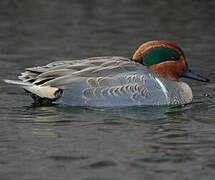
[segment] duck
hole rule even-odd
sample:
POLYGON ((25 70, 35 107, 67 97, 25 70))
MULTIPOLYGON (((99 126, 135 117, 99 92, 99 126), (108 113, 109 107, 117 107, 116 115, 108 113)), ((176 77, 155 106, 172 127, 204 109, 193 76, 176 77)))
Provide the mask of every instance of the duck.
POLYGON ((116 56, 93 57, 84 59, 59 61, 52 62, 46 65, 28 68, 17 78, 20 80, 5 80, 5 83, 14 84, 23 88, 33 99, 36 104, 59 104, 73 106, 111 107, 140 106, 148 105, 152 106, 167 105, 181 105, 191 103, 193 99, 192 90, 188 84, 179 80, 181 78, 188 78, 204 82, 209 82, 209 79, 202 76, 191 71, 186 60, 185 55, 181 48, 174 43, 168 41, 156 40, 143 43, 135 52, 131 58, 116 56))

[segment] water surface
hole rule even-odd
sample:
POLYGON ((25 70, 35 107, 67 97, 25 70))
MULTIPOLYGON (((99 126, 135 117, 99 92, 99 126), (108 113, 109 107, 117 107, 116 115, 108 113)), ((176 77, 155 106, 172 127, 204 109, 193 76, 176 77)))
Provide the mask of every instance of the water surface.
POLYGON ((30 97, 26 96, 22 89, 18 89, 0 82, 0 179, 5 180, 17 179, 30 180, 57 180, 61 179, 90 180, 131 180, 154 179, 164 180, 173 179, 214 179, 215 171, 215 102, 214 98, 215 56, 215 4, 213 0, 203 1, 184 0, 180 1, 158 1, 160 2, 136 0, 105 1, 87 0, 72 1, 66 0, 60 1, 42 0, 32 1, 26 0, 18 1, 0 1, 0 73, 1 79, 14 79, 24 68, 37 65, 42 65, 58 59, 76 59, 95 56, 116 55, 130 57, 137 47, 142 43, 149 40, 162 39, 178 43, 184 50, 191 68, 195 71, 211 79, 211 84, 202 83, 190 80, 183 80, 191 85, 194 95, 194 103, 185 106, 171 107, 141 107, 117 108, 111 109, 57 106, 34 106, 30 97))

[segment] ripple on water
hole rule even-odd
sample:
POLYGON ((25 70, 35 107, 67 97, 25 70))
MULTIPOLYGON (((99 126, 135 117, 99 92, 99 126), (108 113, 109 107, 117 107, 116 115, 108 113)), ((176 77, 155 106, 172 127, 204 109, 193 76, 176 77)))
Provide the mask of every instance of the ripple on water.
POLYGON ((112 161, 106 161, 108 160, 105 161, 100 161, 93 163, 90 164, 82 167, 82 168, 86 169, 84 168, 89 169, 87 168, 92 169, 97 169, 109 167, 115 166, 118 164, 112 161))
POLYGON ((54 156, 49 156, 48 158, 53 160, 56 161, 73 161, 84 160, 89 159, 89 157, 83 156, 73 156, 59 155, 52 155, 54 156))

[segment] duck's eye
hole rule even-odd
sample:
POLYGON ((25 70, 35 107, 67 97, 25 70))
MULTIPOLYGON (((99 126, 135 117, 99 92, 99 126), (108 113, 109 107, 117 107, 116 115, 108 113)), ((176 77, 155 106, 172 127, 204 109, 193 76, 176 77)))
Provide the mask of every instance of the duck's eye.
POLYGON ((171 56, 171 58, 169 59, 173 60, 177 60, 177 57, 175 56, 171 56))
POLYGON ((165 47, 155 47, 151 48, 144 53, 141 59, 142 63, 147 66, 151 66, 151 65, 160 63, 164 61, 176 61, 180 58, 180 54, 178 52, 171 48, 165 47))

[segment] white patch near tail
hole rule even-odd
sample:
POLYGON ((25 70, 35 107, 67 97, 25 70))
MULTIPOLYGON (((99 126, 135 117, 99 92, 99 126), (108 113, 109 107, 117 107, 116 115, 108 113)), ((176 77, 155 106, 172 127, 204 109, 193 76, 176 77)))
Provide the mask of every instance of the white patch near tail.
POLYGON ((32 84, 28 82, 17 81, 11 80, 4 80, 6 83, 11 84, 12 84, 23 87, 25 89, 30 92, 39 96, 43 98, 49 98, 51 99, 56 98, 55 93, 58 89, 58 88, 48 86, 44 86, 32 84))

